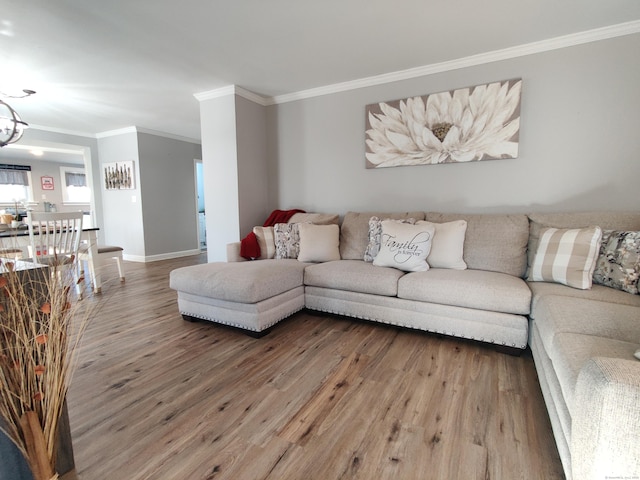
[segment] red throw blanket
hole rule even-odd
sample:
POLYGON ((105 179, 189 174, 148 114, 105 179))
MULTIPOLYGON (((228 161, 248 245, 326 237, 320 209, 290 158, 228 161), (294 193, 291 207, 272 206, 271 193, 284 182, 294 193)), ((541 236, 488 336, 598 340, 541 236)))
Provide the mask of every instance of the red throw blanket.
MULTIPOLYGON (((258 243, 257 238, 253 232, 250 232, 245 238, 241 240, 240 255, 242 257, 249 260, 260 257, 261 251, 258 243)), ((273 226, 277 223, 287 223, 292 216, 296 213, 305 213, 305 210, 295 209, 289 210, 274 210, 269 216, 263 225, 264 227, 273 226)))

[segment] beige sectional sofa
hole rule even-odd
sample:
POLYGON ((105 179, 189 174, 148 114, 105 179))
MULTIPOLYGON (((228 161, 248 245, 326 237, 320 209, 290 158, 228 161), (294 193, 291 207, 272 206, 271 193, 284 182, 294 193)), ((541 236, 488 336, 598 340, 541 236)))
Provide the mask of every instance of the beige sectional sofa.
MULTIPOLYGON (((579 228, 597 225, 602 229, 640 231, 640 213, 514 214, 453 214, 419 212, 349 212, 344 216, 339 229, 339 260, 303 263, 295 259, 270 259, 238 262, 239 244, 229 245, 229 262, 205 264, 173 270, 169 284, 178 292, 178 308, 185 318, 200 318, 237 327, 259 335, 280 320, 306 308, 479 341, 520 351, 530 345, 567 479, 601 479, 618 476, 631 478, 640 474, 640 362, 633 355, 640 347, 640 296, 598 284, 584 290, 553 282, 527 281, 529 271, 544 227, 579 228), (466 224, 462 256, 467 269, 441 268, 408 272, 363 261, 370 239, 370 220, 374 217, 440 225, 463 220, 466 224)), ((338 223, 337 215, 295 215, 289 222, 338 223)), ((309 249, 300 243, 308 258, 309 249)))
MULTIPOLYGON (((531 307, 529 341, 560 456, 568 479, 640 478, 640 362, 633 355, 640 347, 640 296, 606 286, 595 284, 589 289, 582 290, 551 282, 528 282, 533 294, 531 307)), ((611 230, 640 231, 640 213, 580 213, 576 214, 530 214, 532 238, 541 226, 575 228, 595 225, 611 230)))

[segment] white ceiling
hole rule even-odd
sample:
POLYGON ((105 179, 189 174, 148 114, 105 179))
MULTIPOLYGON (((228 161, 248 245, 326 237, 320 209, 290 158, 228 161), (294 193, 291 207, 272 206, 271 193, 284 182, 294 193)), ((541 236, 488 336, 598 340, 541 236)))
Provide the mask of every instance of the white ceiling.
POLYGON ((133 126, 195 139, 200 139, 199 104, 194 94, 235 85, 269 98, 389 73, 426 66, 624 23, 640 21, 640 1, 636 0, 333 0, 315 1, 299 0, 107 0, 3 0, 0 15, 0 91, 31 89, 38 91, 34 96, 9 102, 27 122, 35 126, 91 134, 133 126))

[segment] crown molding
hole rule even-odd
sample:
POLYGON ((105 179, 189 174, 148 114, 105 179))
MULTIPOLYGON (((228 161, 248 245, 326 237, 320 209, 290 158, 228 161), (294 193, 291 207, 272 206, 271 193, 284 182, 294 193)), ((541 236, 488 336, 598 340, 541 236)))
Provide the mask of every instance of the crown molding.
POLYGON ((357 89, 363 88, 435 74, 530 55, 613 38, 633 34, 640 33, 640 20, 624 23, 530 43, 508 48, 465 57, 453 60, 389 73, 310 89, 302 91, 266 98, 266 105, 274 105, 357 89))
POLYGON ((236 95, 240 96, 248 100, 258 104, 262 106, 267 106, 269 103, 269 99, 250 91, 237 86, 236 85, 235 90, 236 95))
POLYGON ((137 133, 143 133, 147 134, 161 137, 189 143, 197 144, 201 144, 201 140, 193 138, 159 131, 155 130, 138 127, 134 127, 137 133))
POLYGON ((134 126, 124 127, 125 128, 118 129, 97 133, 94 137, 99 139, 131 133, 141 133, 187 142, 189 143, 200 144, 200 140, 192 138, 144 128, 134 126))
POLYGON ((92 133, 76 131, 58 128, 54 127, 44 126, 32 124, 29 124, 29 129, 37 130, 41 131, 61 134, 73 136, 77 136, 95 139, 96 135, 92 133))
POLYGON ((51 127, 30 124, 29 129, 37 130, 41 131, 73 136, 77 136, 94 139, 98 139, 130 133, 143 133, 195 144, 201 144, 201 140, 159 131, 133 126, 96 133, 81 132, 51 127))
POLYGON ((99 139, 104 138, 121 135, 131 133, 137 133, 137 127, 133 126, 126 127, 97 133, 94 137, 99 139))
POLYGON ((269 99, 250 91, 236 85, 227 86, 212 90, 194 94, 194 97, 200 102, 212 99, 219 98, 231 95, 236 95, 244 98, 262 106, 267 106, 269 103, 269 99))
POLYGON ((235 94, 235 85, 229 85, 216 89, 202 92, 194 94, 194 97, 200 102, 212 99, 219 98, 235 94))

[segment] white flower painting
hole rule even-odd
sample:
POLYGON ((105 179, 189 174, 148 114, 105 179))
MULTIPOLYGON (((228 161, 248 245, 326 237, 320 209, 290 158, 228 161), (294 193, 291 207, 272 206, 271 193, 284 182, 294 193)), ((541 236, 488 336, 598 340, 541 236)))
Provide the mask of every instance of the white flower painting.
POLYGON ((517 158, 520 121, 520 103, 522 79, 515 79, 389 102, 368 105, 366 109, 366 167, 371 168, 468 162, 492 159, 517 158))

